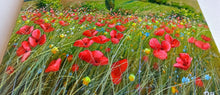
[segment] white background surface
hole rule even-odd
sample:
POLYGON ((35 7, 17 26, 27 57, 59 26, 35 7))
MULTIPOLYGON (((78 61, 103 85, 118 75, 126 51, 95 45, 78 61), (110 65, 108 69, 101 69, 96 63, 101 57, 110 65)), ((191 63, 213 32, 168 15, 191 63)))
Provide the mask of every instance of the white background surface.
POLYGON ((207 22, 208 25, 213 37, 218 48, 219 51, 220 49, 220 0, 198 0, 198 2, 205 18, 207 22))

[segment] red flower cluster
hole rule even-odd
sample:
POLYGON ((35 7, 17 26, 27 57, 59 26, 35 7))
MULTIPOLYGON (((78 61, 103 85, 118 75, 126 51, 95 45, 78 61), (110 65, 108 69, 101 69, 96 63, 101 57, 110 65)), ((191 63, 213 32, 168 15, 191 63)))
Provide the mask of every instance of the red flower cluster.
POLYGON ((85 37, 85 39, 84 37, 81 41, 81 39, 74 42, 73 46, 80 47, 88 48, 90 46, 94 43, 94 41, 90 39, 85 37))
POLYGON ((192 59, 187 53, 180 53, 179 56, 181 57, 177 57, 176 60, 177 64, 176 62, 173 66, 177 68, 179 68, 185 70, 186 70, 190 67, 192 59))
POLYGON ((85 50, 79 53, 79 58, 95 66, 106 65, 108 64, 108 58, 104 56, 104 54, 100 51, 97 50, 93 51, 87 50, 85 50))
POLYGON ((159 29, 153 33, 158 36, 163 36, 165 32, 165 30, 163 29, 159 29))
POLYGON ((125 26, 121 25, 116 25, 116 27, 115 27, 118 31, 122 32, 126 30, 125 26))
POLYGON ((58 22, 60 23, 59 24, 63 26, 68 26, 70 24, 62 20, 58 22))
POLYGON ((51 61, 47 68, 45 70, 46 74, 48 72, 54 72, 59 71, 60 66, 62 61, 61 58, 59 58, 56 60, 51 61))
POLYGON ((150 47, 154 50, 153 52, 154 56, 162 60, 167 59, 167 52, 170 51, 171 47, 171 44, 167 41, 162 41, 160 45, 160 42, 155 38, 151 38, 153 39, 150 39, 149 43, 150 47))
POLYGON ((117 33, 117 31, 116 30, 112 30, 110 33, 111 38, 111 42, 114 44, 118 44, 121 38, 122 39, 123 38, 123 34, 121 33, 117 33))
POLYGON ((172 48, 175 48, 180 46, 180 42, 176 39, 174 39, 168 34, 167 34, 164 36, 166 41, 168 41, 171 45, 172 48))
POLYGON ((83 35, 88 37, 92 37, 96 35, 96 34, 99 32, 94 29, 89 29, 91 30, 87 30, 83 32, 83 35))
POLYGON ((206 41, 210 41, 212 39, 204 35, 201 35, 201 38, 206 41))
POLYGON ((212 47, 209 45, 211 44, 203 42, 195 39, 194 37, 190 37, 188 40, 189 43, 194 43, 195 45, 203 50, 207 50, 212 47))
POLYGON ((101 36, 95 36, 91 39, 95 42, 101 44, 103 44, 109 41, 110 39, 103 35, 99 35, 101 36))
POLYGON ((21 46, 17 49, 16 54, 17 52, 17 56, 23 56, 21 58, 21 62, 23 62, 30 56, 31 50, 31 49, 28 42, 27 41, 23 41, 21 46))
POLYGON ((196 86, 203 87, 203 83, 200 77, 197 77, 195 82, 196 86))
POLYGON ((39 43, 39 45, 43 45, 46 41, 46 35, 44 34, 45 35, 41 35, 41 33, 39 29, 37 29, 32 32, 32 37, 30 37, 29 36, 28 41, 32 47, 36 47, 39 43))
POLYGON ((31 33, 34 29, 34 28, 35 27, 26 25, 22 27, 21 27, 19 31, 16 32, 16 34, 25 35, 27 35, 31 33))
POLYGON ((43 23, 45 24, 40 24, 40 26, 44 31, 45 32, 49 32, 54 31, 54 29, 51 25, 50 23, 43 23))
POLYGON ((111 79, 114 84, 119 84, 121 82, 121 78, 124 71, 125 72, 128 66, 128 62, 127 59, 122 59, 124 60, 121 60, 112 64, 111 69, 112 67, 111 74, 111 79))
POLYGON ((31 33, 31 37, 28 38, 28 41, 23 41, 21 45, 17 50, 17 52, 16 50, 17 56, 22 56, 21 58, 21 62, 23 62, 30 56, 31 52, 31 47, 36 47, 39 43, 39 45, 43 45, 46 41, 46 37, 45 33, 44 35, 41 35, 41 33, 39 29, 34 30, 33 26, 28 26, 26 25, 24 26, 18 31, 15 33, 22 35, 26 35, 31 33))

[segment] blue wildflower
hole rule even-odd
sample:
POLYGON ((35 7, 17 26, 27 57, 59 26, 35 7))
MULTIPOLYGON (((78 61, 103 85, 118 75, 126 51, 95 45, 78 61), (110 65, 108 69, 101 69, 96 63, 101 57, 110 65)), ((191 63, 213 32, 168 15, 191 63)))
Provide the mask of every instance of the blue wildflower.
POLYGON ((38 72, 39 75, 42 71, 42 69, 39 69, 38 72))
POLYGON ((14 43, 15 46, 19 44, 18 43, 14 43))
POLYGON ((191 77, 191 80, 193 80, 197 77, 193 76, 195 77, 191 77))
POLYGON ((174 72, 177 73, 176 69, 174 72))
POLYGON ((185 34, 181 32, 180 35, 180 37, 183 37, 184 35, 185 34))
POLYGON ((70 56, 68 55, 70 54, 66 54, 66 57, 70 56))
POLYGON ((69 76, 72 76, 72 73, 70 71, 69 76))
POLYGON ((186 52, 185 48, 184 50, 183 48, 183 52, 186 52))
POLYGON ((187 83, 191 80, 187 77, 183 77, 182 79, 182 83, 187 83))
POLYGON ((210 80, 211 78, 207 73, 205 76, 205 80, 210 80))
POLYGON ((189 74, 190 77, 193 75, 189 74))
POLYGON ((155 29, 158 27, 156 26, 152 27, 155 29))
POLYGON ((147 31, 144 35, 147 37, 151 36, 150 35, 149 31, 148 33, 147 31))

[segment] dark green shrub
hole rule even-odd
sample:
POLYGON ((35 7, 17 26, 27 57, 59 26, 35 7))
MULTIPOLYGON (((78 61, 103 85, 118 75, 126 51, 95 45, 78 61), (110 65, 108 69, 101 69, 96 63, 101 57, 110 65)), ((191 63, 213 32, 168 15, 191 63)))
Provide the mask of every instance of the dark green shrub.
POLYGON ((161 4, 166 4, 168 0, 148 0, 149 2, 161 4))
POLYGON ((114 9, 115 5, 115 0, 105 0, 105 5, 107 9, 111 11, 112 10, 114 9))
POLYGON ((49 9, 49 8, 60 9, 62 7, 61 2, 61 0, 37 0, 37 6, 40 8, 44 8, 42 7, 49 9))

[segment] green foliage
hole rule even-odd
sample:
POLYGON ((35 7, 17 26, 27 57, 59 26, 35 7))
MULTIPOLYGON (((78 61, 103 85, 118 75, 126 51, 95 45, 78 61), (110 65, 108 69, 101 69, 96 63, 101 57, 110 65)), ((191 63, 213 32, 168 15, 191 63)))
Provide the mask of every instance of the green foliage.
POLYGON ((62 7, 61 2, 61 0, 38 0, 37 3, 38 8, 43 8, 43 7, 48 9, 49 8, 60 9, 62 7))
POLYGON ((166 4, 168 0, 148 0, 149 2, 161 4, 166 4))
POLYGON ((184 4, 180 5, 180 3, 174 2, 170 2, 172 3, 168 5, 175 7, 176 7, 180 9, 186 9, 194 12, 196 10, 194 8, 188 5, 184 4))
POLYGON ((115 0, 105 0, 105 5, 107 9, 111 11, 112 10, 114 9, 115 5, 115 0))

